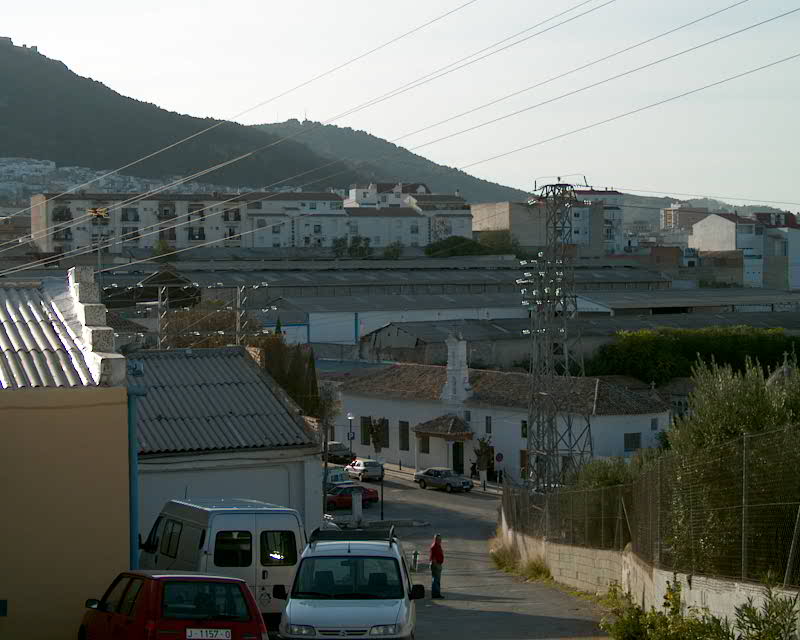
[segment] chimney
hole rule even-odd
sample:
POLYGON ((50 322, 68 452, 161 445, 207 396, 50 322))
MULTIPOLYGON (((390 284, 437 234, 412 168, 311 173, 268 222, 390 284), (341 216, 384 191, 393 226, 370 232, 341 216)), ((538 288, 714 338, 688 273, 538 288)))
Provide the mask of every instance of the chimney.
POLYGON ((441 399, 450 404, 461 405, 471 394, 471 388, 469 382, 469 373, 467 359, 467 343, 460 334, 451 334, 446 339, 448 356, 447 361, 447 380, 441 395, 441 399))

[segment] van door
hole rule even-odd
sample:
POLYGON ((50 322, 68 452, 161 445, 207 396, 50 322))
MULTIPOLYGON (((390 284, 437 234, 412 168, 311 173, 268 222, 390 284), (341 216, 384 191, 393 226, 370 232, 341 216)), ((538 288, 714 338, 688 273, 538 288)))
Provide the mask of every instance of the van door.
POLYGON ((256 579, 257 587, 254 591, 260 610, 264 613, 281 613, 285 602, 272 599, 273 586, 280 584, 290 590, 299 558, 305 546, 305 538, 299 522, 295 516, 288 514, 264 514, 255 516, 259 553, 256 579))
POLYGON ((206 554, 205 565, 209 573, 220 575, 240 578, 245 581, 254 593, 256 588, 256 560, 254 550, 255 546, 255 516, 251 514, 221 514, 213 516, 206 538, 206 554))

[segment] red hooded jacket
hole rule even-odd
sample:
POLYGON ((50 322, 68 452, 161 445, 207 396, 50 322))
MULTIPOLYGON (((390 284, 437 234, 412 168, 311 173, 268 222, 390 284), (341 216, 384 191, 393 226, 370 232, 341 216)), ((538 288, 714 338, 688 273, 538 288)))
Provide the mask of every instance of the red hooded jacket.
POLYGON ((444 563, 444 555, 442 547, 440 542, 435 541, 430 545, 430 550, 429 559, 431 564, 440 564, 440 565, 444 563))

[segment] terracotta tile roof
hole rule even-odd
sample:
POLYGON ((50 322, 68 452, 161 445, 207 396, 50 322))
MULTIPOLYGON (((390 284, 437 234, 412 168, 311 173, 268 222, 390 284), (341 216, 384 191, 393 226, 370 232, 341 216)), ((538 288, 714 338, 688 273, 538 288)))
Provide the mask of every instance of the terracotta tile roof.
POLYGON ((761 224, 757 219, 743 217, 736 214, 730 213, 715 213, 709 215, 715 215, 738 224, 761 224))
POLYGON ((458 416, 451 414, 446 414, 420 424, 413 427, 413 431, 420 434, 456 439, 472 439, 473 433, 469 426, 458 416))
POLYGON ((370 207, 349 207, 344 209, 349 217, 375 217, 382 218, 405 217, 419 218, 424 216, 412 208, 406 207, 390 207, 377 209, 370 207))
MULTIPOLYGON (((638 393, 598 378, 590 377, 581 378, 572 377, 567 385, 556 387, 554 378, 543 391, 551 395, 560 411, 586 415, 638 415, 665 412, 670 406, 659 395, 648 393, 638 393)), ((446 367, 403 363, 394 365, 371 376, 347 380, 340 386, 343 393, 358 394, 406 399, 439 400, 446 380, 446 367)), ((469 378, 472 394, 465 404, 469 406, 497 406, 528 409, 529 377, 524 373, 469 369, 469 378)))

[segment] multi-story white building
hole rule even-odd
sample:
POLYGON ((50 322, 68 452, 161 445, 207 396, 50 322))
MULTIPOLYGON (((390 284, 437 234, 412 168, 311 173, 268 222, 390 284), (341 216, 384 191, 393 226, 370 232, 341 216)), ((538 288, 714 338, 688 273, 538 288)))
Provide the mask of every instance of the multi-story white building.
POLYGON ((607 189, 598 190, 590 188, 588 189, 579 189, 575 191, 577 198, 590 202, 602 202, 604 209, 604 220, 603 235, 605 254, 611 254, 623 253, 626 242, 623 230, 623 202, 624 194, 615 190, 607 189))
POLYGON ((459 196, 433 196, 424 185, 418 185, 412 196, 399 189, 388 194, 385 205, 344 207, 344 197, 332 192, 311 193, 299 192, 237 194, 162 194, 161 198, 138 200, 139 194, 89 194, 81 192, 63 195, 39 194, 31 198, 31 240, 44 252, 64 252, 114 242, 107 252, 118 252, 124 247, 153 248, 162 240, 175 249, 206 245, 228 247, 333 247, 337 238, 358 236, 369 237, 372 247, 379 248, 398 242, 406 246, 423 246, 451 235, 471 237, 471 216, 468 205, 459 196), (108 210, 108 218, 89 218, 88 211, 99 208, 108 210))

